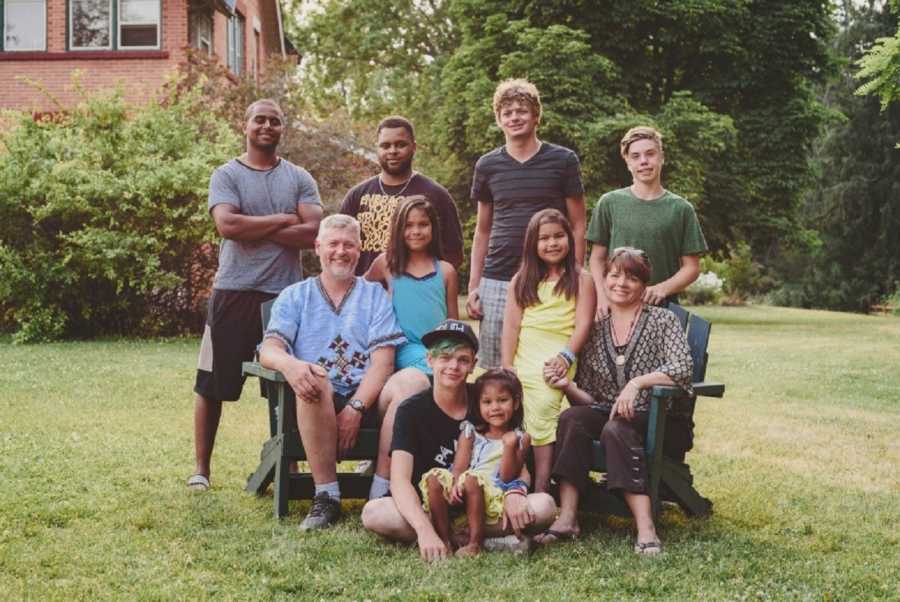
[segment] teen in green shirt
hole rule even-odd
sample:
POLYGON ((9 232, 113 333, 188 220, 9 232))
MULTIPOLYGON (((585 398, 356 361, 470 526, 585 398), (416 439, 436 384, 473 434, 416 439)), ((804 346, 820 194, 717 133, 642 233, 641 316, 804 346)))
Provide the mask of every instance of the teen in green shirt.
POLYGON ((642 250, 647 254, 652 266, 652 274, 643 298, 644 302, 657 305, 672 301, 700 275, 699 256, 709 250, 692 205, 683 198, 664 189, 661 184, 661 175, 664 157, 661 135, 654 127, 634 127, 626 133, 620 144, 622 156, 633 178, 632 186, 604 194, 594 209, 586 237, 592 244, 589 266, 598 292, 598 317, 607 314, 608 306, 602 285, 605 275, 605 265, 610 250, 627 245, 642 250))

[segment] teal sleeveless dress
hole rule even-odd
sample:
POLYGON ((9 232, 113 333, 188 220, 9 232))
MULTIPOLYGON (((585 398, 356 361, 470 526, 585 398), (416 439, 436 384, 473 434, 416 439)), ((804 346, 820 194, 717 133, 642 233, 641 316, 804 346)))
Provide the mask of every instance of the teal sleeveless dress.
POLYGON ((406 338, 407 342, 396 349, 395 366, 397 370, 408 367, 415 367, 427 374, 433 373, 426 361, 426 348, 422 342, 421 337, 447 318, 446 292, 439 260, 435 259, 433 272, 420 278, 406 273, 394 277, 392 281, 392 302, 395 314, 406 338))

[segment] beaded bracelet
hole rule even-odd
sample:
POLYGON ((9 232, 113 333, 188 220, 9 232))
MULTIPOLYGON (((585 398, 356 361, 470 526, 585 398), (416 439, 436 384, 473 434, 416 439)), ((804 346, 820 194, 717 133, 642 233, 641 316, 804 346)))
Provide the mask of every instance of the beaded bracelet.
POLYGON ((496 484, 499 488, 505 493, 511 490, 523 490, 527 492, 528 486, 522 479, 515 479, 511 481, 507 482, 500 481, 498 477, 496 484))
POLYGON ((575 361, 575 356, 569 348, 567 346, 557 354, 564 359, 570 367, 575 361))
POLYGON ((527 498, 527 490, 518 489, 518 488, 516 489, 511 489, 507 491, 503 494, 504 499, 511 495, 520 495, 527 498))

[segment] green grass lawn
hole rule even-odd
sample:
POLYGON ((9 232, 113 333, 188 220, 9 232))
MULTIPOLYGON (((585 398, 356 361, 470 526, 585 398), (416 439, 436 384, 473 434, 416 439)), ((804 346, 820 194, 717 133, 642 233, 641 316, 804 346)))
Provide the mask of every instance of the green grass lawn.
POLYGON ((521 558, 501 553, 425 567, 411 548, 382 543, 361 529, 358 502, 345 503, 346 519, 329 532, 302 535, 296 528, 309 503, 292 502, 290 518, 280 523, 272 519, 272 499, 251 497, 241 490, 267 434, 267 418, 255 382, 248 382, 242 401, 226 407, 214 458, 212 491, 193 495, 183 485, 192 468, 192 389, 197 340, 84 342, 34 346, 0 346, 0 600, 31 599, 459 599, 464 597, 527 600, 587 599, 900 599, 900 319, 762 307, 700 309, 713 323, 708 379, 727 383, 725 399, 703 399, 698 403, 696 448, 689 456, 699 490, 716 503, 711 519, 687 519, 677 510, 665 513, 660 528, 667 552, 659 559, 641 559, 632 554, 629 522, 585 515, 582 540, 521 558))

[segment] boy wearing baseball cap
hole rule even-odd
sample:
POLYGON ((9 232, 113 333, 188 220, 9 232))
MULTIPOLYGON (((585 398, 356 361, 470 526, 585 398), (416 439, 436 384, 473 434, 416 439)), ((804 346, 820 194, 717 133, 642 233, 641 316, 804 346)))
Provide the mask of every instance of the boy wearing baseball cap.
MULTIPOLYGON (((369 501, 363 509, 362 522, 367 529, 394 541, 417 542, 422 560, 433 561, 448 557, 452 554, 446 542, 439 537, 423 508, 417 486, 423 474, 433 468, 452 468, 461 423, 467 418, 469 396, 475 392, 465 379, 473 372, 479 341, 469 324, 457 320, 446 320, 421 338, 428 348, 428 361, 433 370, 433 386, 407 399, 398 407, 394 423, 391 456, 390 484, 391 496, 369 501)), ((553 520, 556 508, 552 498, 545 494, 533 494, 527 498, 523 496, 510 496, 504 508, 504 522, 516 531, 553 520)))

